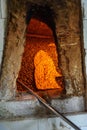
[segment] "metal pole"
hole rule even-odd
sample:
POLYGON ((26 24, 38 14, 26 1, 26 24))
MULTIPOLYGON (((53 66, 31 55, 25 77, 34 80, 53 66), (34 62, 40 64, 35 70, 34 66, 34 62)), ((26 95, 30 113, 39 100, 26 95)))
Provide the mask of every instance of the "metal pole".
POLYGON ((18 82, 28 90, 29 90, 29 92, 37 98, 43 105, 54 113, 54 114, 62 119, 67 123, 73 128, 76 130, 82 130, 72 122, 62 114, 52 106, 47 103, 46 100, 45 100, 41 97, 38 95, 36 94, 38 93, 36 93, 25 85, 25 84, 18 80, 17 82, 18 82))

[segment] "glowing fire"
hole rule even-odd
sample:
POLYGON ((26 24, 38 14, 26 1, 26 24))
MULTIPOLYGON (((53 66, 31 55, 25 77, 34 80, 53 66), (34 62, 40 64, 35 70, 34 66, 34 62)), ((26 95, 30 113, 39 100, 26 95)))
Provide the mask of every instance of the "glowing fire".
MULTIPOLYGON (((31 19, 31 20, 28 27, 27 26, 26 42, 23 55, 22 60, 21 68, 18 76, 18 80, 22 81, 22 82, 35 91, 40 90, 46 90, 51 91, 52 88, 52 92, 51 93, 54 93, 54 96, 56 91, 57 95, 59 90, 60 92, 63 89, 62 76, 61 72, 58 66, 58 55, 56 49, 55 43, 54 42, 54 38, 52 32, 52 30, 44 23, 40 21, 35 19, 31 19), (54 89, 58 89, 58 90, 54 90, 55 92, 53 92, 53 88, 54 89)), ((17 90, 20 91, 25 91, 25 87, 24 89, 20 84, 17 83, 17 90)))
POLYGON ((62 75, 56 71, 56 69, 52 59, 48 54, 48 53, 42 50, 40 50, 35 56, 34 60, 35 70, 35 78, 36 86, 38 89, 42 89, 42 90, 46 89, 50 89, 61 88, 61 86, 56 82, 55 78, 57 77, 61 77, 62 75))

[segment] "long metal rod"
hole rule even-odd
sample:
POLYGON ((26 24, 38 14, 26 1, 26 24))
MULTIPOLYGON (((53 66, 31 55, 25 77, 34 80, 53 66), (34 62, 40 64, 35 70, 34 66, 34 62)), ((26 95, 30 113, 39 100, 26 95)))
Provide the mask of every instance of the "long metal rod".
POLYGON ((54 114, 62 119, 67 123, 73 128, 76 130, 82 130, 72 122, 62 114, 52 106, 47 103, 46 100, 41 97, 36 93, 25 85, 25 84, 18 80, 17 82, 18 82, 28 90, 29 90, 29 92, 37 98, 43 105, 54 113, 54 114))

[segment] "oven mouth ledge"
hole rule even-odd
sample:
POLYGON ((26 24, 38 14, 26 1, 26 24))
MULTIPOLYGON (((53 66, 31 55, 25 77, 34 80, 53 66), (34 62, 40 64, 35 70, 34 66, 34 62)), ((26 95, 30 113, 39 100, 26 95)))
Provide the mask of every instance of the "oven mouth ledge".
MULTIPOLYGON (((49 112, 50 111, 46 109, 48 108, 46 108, 41 104, 39 102, 34 96, 30 95, 27 95, 31 98, 29 99, 25 99, 23 100, 19 99, 21 100, 16 99, 12 101, 6 101, 2 100, 0 103, 0 119, 4 119, 3 120, 7 119, 28 118, 39 118, 43 117, 41 118, 48 117, 54 117, 55 115, 49 112)), ((72 97, 64 99, 52 99, 51 103, 53 107, 57 109, 60 112, 66 114, 72 114, 81 112, 85 112, 85 106, 84 97, 82 96, 75 96, 73 97, 72 97)))

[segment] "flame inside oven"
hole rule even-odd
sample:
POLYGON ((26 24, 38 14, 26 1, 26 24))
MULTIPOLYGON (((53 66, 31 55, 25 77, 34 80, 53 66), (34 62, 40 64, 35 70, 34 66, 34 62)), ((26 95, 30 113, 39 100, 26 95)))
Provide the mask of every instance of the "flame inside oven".
MULTIPOLYGON (((53 33, 50 27, 41 21, 40 21, 36 19, 32 18, 27 28, 26 41, 26 43, 24 49, 20 71, 18 76, 18 80, 22 81, 24 83, 29 87, 33 89, 34 91, 41 90, 50 90, 57 89, 58 91, 62 91, 63 89, 63 85, 62 78, 63 78, 60 68, 59 70, 58 61, 58 54, 55 43, 53 33)), ((21 85, 17 83, 17 90, 20 91, 27 91, 21 85)))

